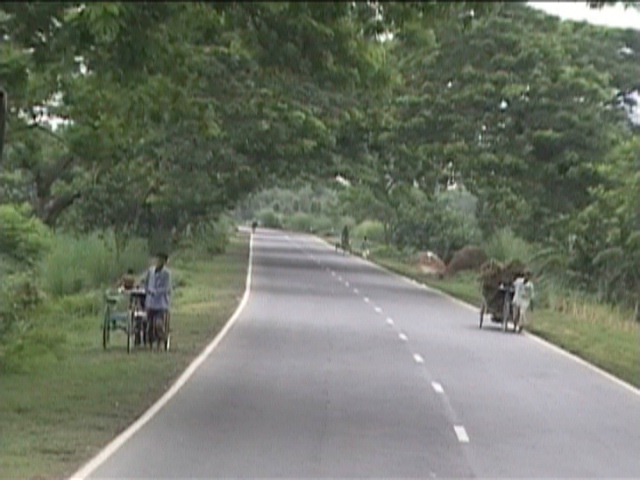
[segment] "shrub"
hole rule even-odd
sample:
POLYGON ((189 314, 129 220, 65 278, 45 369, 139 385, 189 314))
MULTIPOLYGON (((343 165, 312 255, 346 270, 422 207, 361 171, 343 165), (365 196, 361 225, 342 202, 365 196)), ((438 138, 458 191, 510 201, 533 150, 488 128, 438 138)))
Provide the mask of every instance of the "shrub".
POLYGON ((258 211, 257 217, 261 225, 266 228, 280 229, 283 227, 281 217, 272 210, 268 209, 258 211))
POLYGON ((351 236, 353 241, 361 241, 366 236, 369 241, 380 243, 384 242, 384 227, 382 223, 378 221, 369 220, 365 220, 355 227, 351 236))
POLYGON ((319 234, 325 234, 333 232, 333 223, 330 218, 325 215, 318 215, 313 217, 312 218, 312 223, 311 232, 319 234))
POLYGON ((488 256, 502 262, 517 260, 528 264, 532 260, 533 250, 532 245, 515 235, 509 228, 505 228, 496 232, 484 245, 484 249, 488 256))
POLYGON ((309 214, 301 212, 297 212, 290 216, 286 217, 283 222, 285 227, 292 230, 304 232, 309 232, 313 230, 313 216, 309 214))
POLYGON ((0 205, 0 256, 10 261, 31 267, 40 260, 50 246, 52 237, 47 227, 38 218, 30 217, 27 209, 14 205, 0 205))

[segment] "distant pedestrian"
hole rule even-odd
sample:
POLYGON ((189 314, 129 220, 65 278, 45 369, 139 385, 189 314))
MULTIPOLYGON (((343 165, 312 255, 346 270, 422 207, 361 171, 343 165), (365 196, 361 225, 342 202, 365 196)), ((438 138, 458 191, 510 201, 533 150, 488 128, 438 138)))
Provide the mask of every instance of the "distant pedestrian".
POLYGON ((369 242, 366 235, 365 235, 363 239, 361 247, 362 253, 363 258, 367 259, 369 255, 370 252, 369 247, 370 249, 369 242))
POLYGON ((518 331, 522 331, 527 322, 527 311, 534 308, 532 303, 535 296, 535 289, 531 277, 532 277, 531 272, 527 270, 514 281, 514 297, 512 302, 515 309, 515 318, 517 319, 518 331))

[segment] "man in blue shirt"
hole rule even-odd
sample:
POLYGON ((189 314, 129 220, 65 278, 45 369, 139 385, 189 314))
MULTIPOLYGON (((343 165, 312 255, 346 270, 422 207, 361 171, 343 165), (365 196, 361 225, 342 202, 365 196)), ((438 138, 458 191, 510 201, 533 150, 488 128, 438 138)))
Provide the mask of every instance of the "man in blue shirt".
POLYGON ((169 312, 172 289, 171 275, 170 271, 165 267, 169 257, 166 253, 162 252, 156 256, 156 265, 148 270, 144 282, 144 289, 146 293, 145 304, 145 309, 147 314, 149 346, 152 348, 154 340, 156 341, 159 349, 160 342, 165 340, 168 332, 165 332, 165 319, 169 312))

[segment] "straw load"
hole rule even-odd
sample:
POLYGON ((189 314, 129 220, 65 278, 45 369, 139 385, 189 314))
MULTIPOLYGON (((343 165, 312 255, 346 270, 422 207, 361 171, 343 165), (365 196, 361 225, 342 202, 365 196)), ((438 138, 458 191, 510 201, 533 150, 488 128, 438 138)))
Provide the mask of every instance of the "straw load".
POLYGON ((482 265, 480 275, 482 287, 482 294, 490 310, 498 310, 502 308, 502 296, 500 292, 500 284, 512 284, 518 276, 522 275, 525 269, 525 265, 521 262, 516 260, 503 264, 492 259, 482 265))

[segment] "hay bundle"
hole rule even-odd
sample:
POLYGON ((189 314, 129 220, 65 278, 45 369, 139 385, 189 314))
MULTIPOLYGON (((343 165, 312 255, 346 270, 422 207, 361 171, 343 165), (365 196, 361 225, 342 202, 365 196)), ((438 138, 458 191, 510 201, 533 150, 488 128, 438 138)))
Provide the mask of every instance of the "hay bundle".
POLYGON ((498 311, 502 309, 503 294, 500 290, 500 284, 512 284, 518 276, 522 275, 526 267, 518 260, 503 264, 492 259, 482 265, 481 270, 480 277, 482 285, 482 295, 490 310, 498 311))
POLYGON ((459 272, 467 270, 476 270, 482 266, 487 260, 487 254, 479 247, 470 245, 458 250, 453 256, 450 262, 448 263, 446 273, 448 276, 452 276, 459 272))

